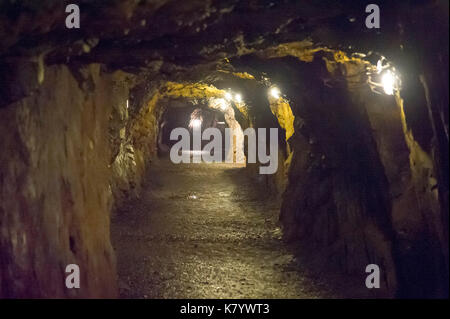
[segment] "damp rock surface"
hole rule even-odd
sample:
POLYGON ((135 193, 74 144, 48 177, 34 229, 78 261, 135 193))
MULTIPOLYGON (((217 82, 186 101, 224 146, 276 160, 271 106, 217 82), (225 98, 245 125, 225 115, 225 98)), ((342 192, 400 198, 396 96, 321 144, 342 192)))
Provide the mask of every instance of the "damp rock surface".
POLYGON ((244 172, 245 168, 222 164, 194 164, 174 165, 168 159, 154 163, 149 173, 152 179, 145 189, 139 201, 128 204, 116 214, 112 224, 112 238, 118 259, 120 297, 128 298, 332 298, 340 295, 319 276, 311 273, 303 266, 281 239, 281 231, 278 224, 279 203, 249 185, 254 181, 244 172))

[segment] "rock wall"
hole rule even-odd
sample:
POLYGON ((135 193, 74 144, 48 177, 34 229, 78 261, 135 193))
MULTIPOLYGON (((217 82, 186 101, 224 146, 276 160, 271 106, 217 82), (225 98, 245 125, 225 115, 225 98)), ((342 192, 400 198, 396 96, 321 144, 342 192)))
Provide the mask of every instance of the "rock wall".
MULTIPOLYGON (((438 278, 446 278, 445 261, 445 236, 436 179, 437 171, 431 155, 431 149, 425 150, 418 142, 419 134, 415 136, 408 126, 403 101, 399 96, 376 95, 366 86, 357 84, 363 82, 364 67, 357 61, 333 54, 318 55, 303 63, 290 58, 271 59, 272 66, 264 70, 276 80, 278 73, 288 72, 290 78, 278 78, 278 82, 290 99, 289 103, 294 117, 293 129, 285 125, 292 120, 286 105, 282 102, 270 106, 281 127, 286 129, 287 145, 284 160, 289 175, 280 214, 285 240, 299 243, 302 251, 316 267, 333 268, 359 276, 362 281, 366 265, 373 263, 380 265, 383 275, 383 296, 418 297, 446 296, 449 287, 438 278)), ((424 99, 419 90, 414 99, 408 99, 409 112, 425 106, 420 104, 424 99)), ((292 54, 304 60, 303 54, 292 54)), ((409 86, 403 93, 408 94, 409 86)))
POLYGON ((53 66, 45 69, 45 77, 40 85, 26 97, 0 110, 0 194, 0 297, 117 297, 115 261, 114 252, 110 242, 110 213, 113 203, 113 192, 118 192, 120 178, 127 181, 133 159, 123 163, 128 146, 123 143, 126 135, 119 129, 111 128, 112 123, 124 126, 126 102, 128 92, 126 76, 120 72, 104 74, 99 65, 91 65, 82 69, 72 70, 65 66, 53 66), (67 264, 76 264, 80 267, 81 289, 66 289, 65 284, 65 269, 67 264), (110 134, 111 130, 118 132, 118 138, 110 134))
POLYGON ((366 265, 373 263, 378 264, 383 271, 384 277, 383 286, 394 292, 396 288, 396 275, 392 252, 392 240, 393 234, 390 221, 390 205, 388 193, 389 185, 380 159, 364 105, 354 103, 345 84, 336 83, 331 87, 324 84, 323 76, 327 74, 324 62, 318 59, 309 64, 296 63, 296 72, 307 76, 299 77, 289 86, 293 97, 291 105, 296 119, 294 124, 295 132, 290 142, 293 152, 289 175, 289 182, 284 196, 280 217, 284 227, 284 238, 289 241, 296 240, 304 244, 302 248, 314 258, 317 265, 334 265, 349 274, 364 274, 366 265))

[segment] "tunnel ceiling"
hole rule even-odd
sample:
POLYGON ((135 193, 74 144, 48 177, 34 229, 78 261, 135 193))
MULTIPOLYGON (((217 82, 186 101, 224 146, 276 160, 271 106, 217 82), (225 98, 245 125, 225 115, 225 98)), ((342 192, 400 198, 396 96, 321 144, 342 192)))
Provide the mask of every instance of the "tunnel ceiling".
MULTIPOLYGON (((140 0, 106 1, 79 0, 81 29, 67 29, 65 25, 67 1, 45 0, 37 2, 28 0, 19 1, 0 0, 0 82, 0 107, 4 107, 25 97, 38 90, 45 77, 45 67, 57 64, 67 65, 83 89, 89 89, 90 84, 84 68, 94 63, 102 64, 102 71, 122 70, 135 77, 128 79, 136 84, 131 95, 131 114, 138 111, 134 106, 149 100, 155 102, 159 97, 155 92, 170 81, 180 83, 204 83, 220 90, 242 90, 254 92, 278 82, 290 83, 289 70, 299 65, 294 61, 312 62, 317 55, 325 60, 328 72, 333 73, 337 64, 348 64, 342 68, 347 70, 349 62, 359 68, 364 66, 374 67, 382 55, 394 65, 410 87, 420 86, 419 77, 424 71, 448 67, 448 49, 440 45, 442 37, 448 38, 448 30, 425 23, 424 16, 430 16, 439 25, 448 25, 448 1, 378 1, 382 17, 382 29, 366 29, 365 22, 367 15, 364 2, 327 0, 279 1, 256 0, 252 1, 223 0, 161 1, 140 0)), ((415 123, 413 117, 408 117, 415 131, 419 131, 417 139, 424 148, 430 138, 431 128, 415 123)), ((420 102, 413 102, 411 97, 406 96, 407 104, 425 103, 423 96, 420 102)), ((249 106, 262 103, 245 96, 249 106)), ((322 76, 325 85, 329 85, 327 76, 322 76)), ((419 92, 423 89, 414 89, 409 92, 419 92)), ((428 116, 424 113, 417 117, 428 116)))
MULTIPOLYGON (((2 53, 8 50, 22 51, 39 42, 40 51, 54 51, 53 59, 58 60, 58 51, 70 50, 70 45, 77 40, 85 41, 88 46, 95 47, 85 59, 110 59, 113 64, 117 56, 127 55, 129 64, 139 65, 152 60, 162 60, 182 64, 196 63, 232 55, 236 55, 270 46, 279 43, 296 41, 311 37, 317 42, 327 42, 332 45, 348 45, 348 34, 361 32, 357 19, 363 21, 364 6, 356 6, 350 1, 285 1, 281 2, 263 1, 186 1, 181 3, 176 1, 78 1, 81 8, 81 29, 67 34, 64 24, 65 16, 65 2, 48 0, 37 3, 25 1, 18 4, 14 1, 3 1, 1 35, 4 40, 1 49, 2 53), (333 31, 337 25, 344 27, 348 33, 345 37, 333 31), (7 32, 9 25, 15 25, 15 33, 7 32), (109 57, 101 57, 106 50, 109 57), (130 56, 130 49, 137 50, 130 56), (53 12, 52 16, 48 17, 48 12, 53 12), (57 44, 58 50, 53 50, 57 44)), ((72 50, 72 56, 77 56, 76 50, 72 50)))
MULTIPOLYGON (((307 41, 312 46, 325 46, 352 52, 382 51, 393 59, 400 51, 399 38, 395 36, 409 17, 397 13, 402 12, 404 4, 389 4, 389 10, 383 11, 383 31, 373 31, 365 28, 365 4, 352 1, 269 1, 265 0, 253 1, 205 0, 193 1, 138 1, 134 0, 120 1, 78 1, 81 13, 81 29, 65 29, 65 1, 46 0, 37 2, 31 1, 0 1, 0 35, 3 40, 0 46, 0 57, 8 63, 9 59, 42 57, 48 65, 58 63, 78 65, 99 62, 115 69, 125 69, 129 71, 140 72, 144 69, 148 72, 154 71, 170 75, 181 72, 194 65, 209 65, 244 55, 257 53, 284 43, 307 41)), ((429 7, 429 2, 415 1, 414 7, 408 6, 410 16, 429 7)), ((199 76, 207 76, 209 67, 199 68, 199 76)), ((382 9, 384 1, 378 1, 382 9)))

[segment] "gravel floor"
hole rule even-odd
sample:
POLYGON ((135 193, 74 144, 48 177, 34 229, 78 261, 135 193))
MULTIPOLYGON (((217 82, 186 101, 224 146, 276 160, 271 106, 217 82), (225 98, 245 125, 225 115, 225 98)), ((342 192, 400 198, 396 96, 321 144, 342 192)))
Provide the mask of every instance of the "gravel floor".
POLYGON ((125 205, 113 218, 112 237, 117 256, 120 294, 124 298, 314 298, 333 297, 321 282, 309 277, 281 240, 281 231, 278 224, 279 203, 256 190, 243 168, 222 164, 203 164, 175 165, 167 161, 156 161, 152 167, 148 184, 139 200, 125 205))

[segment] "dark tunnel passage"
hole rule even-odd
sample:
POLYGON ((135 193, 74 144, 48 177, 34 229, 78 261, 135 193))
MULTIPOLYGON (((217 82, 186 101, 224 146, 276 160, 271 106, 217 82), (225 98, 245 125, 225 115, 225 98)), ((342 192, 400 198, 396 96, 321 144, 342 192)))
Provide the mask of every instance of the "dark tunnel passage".
MULTIPOLYGON (((209 109, 208 107, 190 106, 178 108, 168 108, 161 117, 161 121, 159 125, 158 142, 158 149, 160 156, 168 152, 170 148, 178 141, 170 138, 171 132, 177 128, 186 128, 192 132, 195 126, 200 126, 201 130, 204 130, 208 128, 215 128, 219 129, 222 138, 221 143, 224 156, 223 160, 225 160, 225 130, 228 126, 225 120, 224 114, 218 111, 209 109)), ((193 150, 193 135, 191 134, 190 137, 190 150, 193 150)), ((202 140, 200 145, 201 149, 208 143, 208 140, 202 140)))
POLYGON ((373 29, 366 27, 366 4, 349 1, 196 1, 160 1, 132 0, 101 2, 79 0, 81 28, 66 28, 66 1, 43 0, 39 2, 0 0, 0 253, 0 298, 448 298, 449 267, 448 210, 448 1, 380 1, 382 27, 373 29), (79 271, 79 287, 70 288, 66 276, 70 265, 79 271), (379 269, 375 287, 367 279, 372 267, 379 269))

